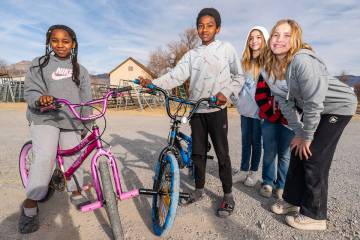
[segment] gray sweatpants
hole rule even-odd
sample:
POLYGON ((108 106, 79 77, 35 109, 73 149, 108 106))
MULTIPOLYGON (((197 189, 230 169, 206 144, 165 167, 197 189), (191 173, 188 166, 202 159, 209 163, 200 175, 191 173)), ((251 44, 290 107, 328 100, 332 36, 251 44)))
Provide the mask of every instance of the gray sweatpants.
MULTIPOLYGON (((56 164, 56 154, 58 145, 59 143, 62 149, 68 149, 78 145, 81 140, 80 131, 64 131, 52 126, 46 125, 36 125, 32 124, 30 128, 34 158, 33 162, 30 167, 29 180, 26 190, 27 199, 40 200, 45 197, 52 174, 56 164)), ((63 157, 65 170, 75 161, 80 154, 80 152, 72 156, 63 157)), ((79 167, 75 173, 77 180, 81 188, 83 185, 83 168, 79 167)), ((74 191, 78 189, 73 178, 67 182, 67 187, 68 191, 74 191)))

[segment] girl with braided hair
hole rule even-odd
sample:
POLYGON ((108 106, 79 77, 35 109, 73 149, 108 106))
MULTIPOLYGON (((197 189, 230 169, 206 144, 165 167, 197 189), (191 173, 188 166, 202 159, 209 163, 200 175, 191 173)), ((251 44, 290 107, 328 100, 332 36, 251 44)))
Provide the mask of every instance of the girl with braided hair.
MULTIPOLYGON (((56 154, 58 144, 67 149, 78 145, 81 140, 81 133, 87 128, 79 121, 75 119, 68 109, 65 108, 58 111, 40 112, 38 107, 45 107, 53 104, 54 98, 63 98, 68 100, 73 103, 78 103, 90 101, 92 99, 89 75, 86 69, 77 62, 78 46, 77 38, 75 32, 69 27, 62 25, 54 25, 49 28, 46 34, 46 40, 45 55, 34 59, 25 77, 24 92, 24 97, 28 105, 27 112, 27 118, 29 122, 34 155, 34 159, 30 167, 29 176, 29 181, 26 187, 26 198, 21 209, 21 215, 19 221, 19 232, 24 234, 37 231, 39 227, 39 211, 37 202, 42 199, 47 195, 48 187, 54 168, 56 154)), ((83 181, 82 169, 79 169, 75 174, 76 179, 72 178, 67 184, 67 186, 72 202, 77 205, 82 204, 86 200, 78 189, 82 187, 83 181)), ((74 155, 63 159, 65 167, 69 167, 78 156, 74 155)), ((82 109, 81 114, 89 114, 89 109, 82 109)))

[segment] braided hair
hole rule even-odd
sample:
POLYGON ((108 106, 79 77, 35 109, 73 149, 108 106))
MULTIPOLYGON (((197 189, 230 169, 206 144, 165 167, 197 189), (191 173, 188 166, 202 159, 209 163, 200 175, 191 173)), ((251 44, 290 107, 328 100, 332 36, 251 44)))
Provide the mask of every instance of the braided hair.
POLYGON ((50 56, 50 54, 54 51, 51 49, 50 40, 53 31, 57 29, 60 29, 66 31, 70 36, 74 42, 75 43, 75 47, 71 50, 71 54, 70 56, 73 68, 72 75, 72 79, 76 84, 78 87, 80 84, 79 76, 80 72, 80 69, 79 65, 77 61, 78 49, 78 45, 77 38, 75 33, 70 27, 63 25, 54 25, 50 27, 46 33, 46 37, 45 54, 38 59, 38 63, 39 65, 35 67, 39 67, 41 74, 41 76, 45 84, 47 83, 44 81, 43 72, 43 68, 46 67, 49 62, 50 56))

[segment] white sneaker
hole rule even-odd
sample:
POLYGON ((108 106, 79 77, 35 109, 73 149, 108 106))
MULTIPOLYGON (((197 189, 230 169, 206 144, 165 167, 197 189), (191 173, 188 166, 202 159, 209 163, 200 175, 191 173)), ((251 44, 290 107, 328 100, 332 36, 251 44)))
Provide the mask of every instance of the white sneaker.
POLYGON ((286 214, 292 212, 296 212, 298 213, 300 209, 300 207, 296 206, 286 202, 287 201, 282 200, 278 200, 276 203, 271 206, 271 211, 276 214, 286 214))
POLYGON ((284 190, 279 188, 278 188, 276 189, 275 190, 275 195, 277 199, 281 200, 284 198, 282 197, 283 195, 284 190))
POLYGON ((254 187, 256 185, 257 181, 256 171, 250 171, 244 183, 244 185, 251 187, 254 187))
POLYGON ((248 173, 248 171, 240 171, 236 172, 233 176, 233 183, 244 182, 246 180, 248 173))
POLYGON ((326 230, 327 226, 326 225, 326 220, 319 220, 313 219, 309 217, 305 216, 301 214, 299 214, 295 216, 286 216, 285 219, 286 223, 292 227, 302 230, 317 230, 321 231, 322 230, 326 230))
POLYGON ((264 196, 262 197, 270 198, 272 195, 272 186, 268 185, 263 185, 260 190, 260 195, 264 196))

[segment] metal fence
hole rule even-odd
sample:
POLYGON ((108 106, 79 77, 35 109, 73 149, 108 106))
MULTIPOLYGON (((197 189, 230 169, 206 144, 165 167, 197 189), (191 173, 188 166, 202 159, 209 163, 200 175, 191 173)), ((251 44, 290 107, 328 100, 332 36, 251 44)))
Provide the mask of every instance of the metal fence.
POLYGON ((0 102, 19 102, 24 101, 24 81, 22 80, 15 80, 10 76, 7 74, 0 74, 0 102))
POLYGON ((161 95, 154 95, 144 92, 142 88, 134 84, 130 81, 121 81, 124 83, 120 85, 92 84, 92 92, 93 98, 99 98, 103 96, 108 91, 111 89, 115 89, 130 85, 133 89, 132 90, 120 93, 117 98, 112 99, 109 103, 109 107, 120 109, 136 109, 143 110, 147 108, 151 109, 158 106, 164 105, 164 97, 161 95))
MULTIPOLYGON (((120 94, 117 98, 111 99, 109 103, 109 107, 120 109, 138 109, 142 110, 147 109, 152 109, 152 107, 160 106, 164 104, 164 99, 162 95, 152 95, 145 92, 139 86, 134 84, 130 81, 124 80, 121 85, 92 84, 92 95, 94 99, 102 97, 109 89, 118 88, 131 85, 134 88, 130 91, 124 92, 120 94)), ((0 102, 20 102, 24 101, 24 80, 15 78, 15 79, 7 74, 0 74, 0 102)))

